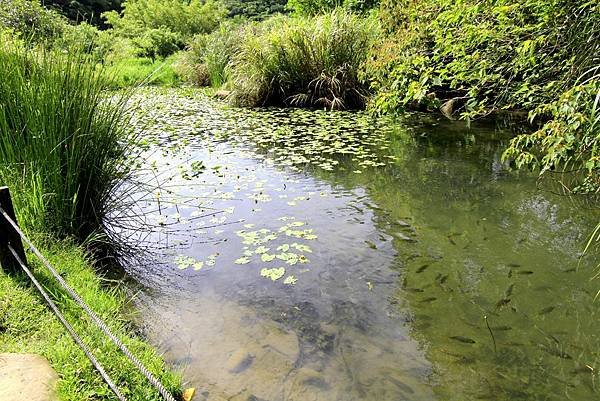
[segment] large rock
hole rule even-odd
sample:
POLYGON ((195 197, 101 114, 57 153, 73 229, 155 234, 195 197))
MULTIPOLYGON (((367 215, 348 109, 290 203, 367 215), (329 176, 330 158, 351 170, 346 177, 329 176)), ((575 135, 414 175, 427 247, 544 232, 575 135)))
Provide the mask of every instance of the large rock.
POLYGON ((5 353, 0 355, 0 400, 5 401, 54 401, 58 399, 55 392, 55 386, 58 376, 46 359, 38 355, 32 354, 21 354, 5 353))

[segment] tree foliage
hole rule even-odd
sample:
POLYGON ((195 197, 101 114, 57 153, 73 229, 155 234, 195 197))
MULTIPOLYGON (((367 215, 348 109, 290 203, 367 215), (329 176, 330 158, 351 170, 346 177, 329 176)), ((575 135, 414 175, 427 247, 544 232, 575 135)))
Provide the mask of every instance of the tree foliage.
POLYGON ((102 13, 113 10, 120 10, 122 0, 44 0, 43 4, 49 7, 57 10, 72 21, 80 23, 78 22, 86 21, 94 25, 104 28, 106 27, 101 17, 102 13))
POLYGON ((128 39, 135 47, 139 56, 154 58, 158 56, 165 57, 184 47, 186 42, 194 35, 208 33, 217 28, 225 16, 226 11, 221 4, 211 0, 206 1, 194 0, 187 2, 180 0, 126 0, 123 4, 123 11, 119 13, 115 11, 107 12, 102 15, 113 29, 111 33, 115 37, 128 39))
POLYGON ((239 16, 246 17, 253 20, 262 20, 275 13, 286 13, 286 8, 287 0, 225 0, 224 3, 228 10, 228 17, 234 17, 239 16))
POLYGON ((44 8, 38 1, 24 0, 2 0, 0 3, 0 28, 9 29, 21 35, 26 39, 34 42, 51 41, 62 35, 67 28, 67 23, 66 19, 54 11, 44 8))
POLYGON ((354 12, 365 12, 375 7, 379 2, 379 0, 289 0, 288 3, 287 8, 294 11, 296 13, 302 15, 316 15, 322 13, 326 13, 331 11, 338 7, 342 7, 354 12))
POLYGON ((374 88, 380 93, 374 104, 379 111, 390 111, 411 105, 438 106, 448 99, 460 99, 459 111, 465 116, 475 116, 499 109, 531 109, 554 99, 585 70, 590 67, 590 52, 596 51, 600 42, 596 40, 590 45, 588 34, 594 36, 599 14, 596 3, 585 0, 423 0, 383 0, 380 17, 390 37, 374 49, 367 67, 374 88))

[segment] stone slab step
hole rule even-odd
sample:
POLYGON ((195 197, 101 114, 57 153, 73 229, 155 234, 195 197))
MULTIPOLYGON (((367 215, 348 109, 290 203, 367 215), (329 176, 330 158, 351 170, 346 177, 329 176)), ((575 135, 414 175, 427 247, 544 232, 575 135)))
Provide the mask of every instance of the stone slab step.
POLYGON ((57 374, 46 359, 40 355, 30 354, 0 353, 0 400, 5 401, 57 401, 57 397, 55 391, 55 385, 58 377, 57 374))

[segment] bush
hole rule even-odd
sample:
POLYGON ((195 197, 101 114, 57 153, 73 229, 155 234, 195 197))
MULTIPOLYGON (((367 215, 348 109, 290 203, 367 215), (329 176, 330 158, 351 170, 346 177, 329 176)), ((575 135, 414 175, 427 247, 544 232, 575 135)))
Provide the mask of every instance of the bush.
POLYGON ((135 49, 129 56, 137 56, 154 58, 168 56, 183 48, 185 43, 194 35, 209 33, 218 27, 226 12, 224 8, 214 1, 210 0, 205 2, 198 0, 185 1, 181 0, 128 0, 123 3, 123 11, 120 15, 116 10, 102 14, 108 24, 112 26, 112 37, 128 39, 135 49))
POLYGON ((511 140, 510 146, 504 153, 504 159, 514 159, 516 166, 520 168, 524 167, 540 169, 540 175, 559 175, 562 188, 575 193, 598 193, 600 189, 600 75, 594 75, 588 79, 568 90, 554 102, 539 108, 537 112, 552 114, 552 119, 545 124, 538 130, 533 133, 520 135, 511 140))
POLYGON ((228 15, 230 18, 238 16, 242 16, 254 20, 261 20, 275 13, 286 13, 286 8, 287 0, 225 0, 224 3, 227 9, 229 10, 228 15))
POLYGON ((300 106, 317 106, 335 109, 362 107, 367 95, 367 87, 357 76, 359 67, 366 57, 369 48, 378 35, 378 26, 373 19, 365 19, 340 9, 330 13, 312 18, 302 17, 295 18, 279 17, 266 21, 257 29, 249 32, 232 62, 232 77, 235 90, 235 99, 239 104, 246 105, 282 104, 300 106))
POLYGON ((209 85, 213 87, 219 87, 226 83, 229 79, 229 66, 234 55, 238 53, 246 35, 246 31, 253 25, 241 25, 234 22, 226 22, 221 25, 219 29, 207 35, 197 35, 191 40, 183 57, 179 68, 188 81, 200 86, 209 85))
POLYGON ((48 50, 36 51, 11 43, 1 43, 0 48, 0 166, 0 180, 2 184, 11 186, 19 197, 29 197, 29 201, 20 203, 26 205, 31 221, 23 222, 29 227, 84 239, 101 227, 106 209, 106 201, 127 170, 124 158, 130 140, 123 122, 124 98, 117 96, 107 98, 104 93, 107 83, 104 73, 86 61, 88 56, 72 52, 66 53, 48 50))
POLYGON ((391 111, 412 106, 436 108, 445 102, 451 100, 455 110, 465 118, 479 116, 496 110, 531 109, 555 99, 590 65, 592 51, 600 42, 593 38, 600 14, 596 3, 585 0, 516 0, 511 2, 468 0, 457 1, 451 0, 383 0, 381 10, 381 17, 389 38, 373 50, 365 71, 378 95, 373 105, 377 111, 391 111))
POLYGON ((288 0, 287 8, 301 15, 316 15, 322 13, 326 13, 330 12, 336 8, 342 7, 353 12, 365 12, 377 6, 380 0, 288 0))
POLYGON ((185 1, 179 0, 128 0, 123 3, 123 12, 120 14, 115 11, 104 13, 103 16, 119 35, 132 38, 136 37, 148 29, 166 29, 179 35, 183 41, 197 34, 208 33, 217 28, 226 14, 226 10, 215 1, 209 0, 205 2, 198 0, 185 1))
POLYGON ((60 37, 67 28, 67 23, 66 19, 55 12, 42 7, 39 1, 31 0, 2 0, 0 3, 0 28, 9 29, 19 34, 25 39, 31 42, 43 42, 52 43, 56 38, 60 37))
POLYGON ((132 39, 132 43, 137 49, 136 54, 137 56, 150 58, 154 61, 157 57, 164 58, 176 52, 183 46, 183 42, 178 34, 173 32, 167 28, 152 28, 144 31, 141 37, 132 39))

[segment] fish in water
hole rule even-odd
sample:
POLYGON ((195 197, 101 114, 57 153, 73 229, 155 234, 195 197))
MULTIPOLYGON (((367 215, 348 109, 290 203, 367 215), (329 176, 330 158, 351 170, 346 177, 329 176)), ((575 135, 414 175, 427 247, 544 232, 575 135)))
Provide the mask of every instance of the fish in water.
POLYGON ((402 233, 398 232, 393 234, 396 238, 407 242, 416 242, 416 240, 402 233))
POLYGON ((429 266, 429 264, 425 264, 423 265, 416 270, 416 273, 421 273, 426 270, 429 266))
POLYGON ((554 306, 551 306, 544 308, 537 314, 540 315, 544 315, 552 312, 556 307, 554 306))
POLYGON ((407 222, 403 220, 400 219, 396 221, 396 225, 397 224, 402 227, 411 227, 411 225, 407 222))
POLYGON ((447 237, 449 241, 451 244, 456 246, 457 245, 455 241, 453 240, 451 236, 449 236, 447 237))
POLYGON ((533 271, 527 270, 519 270, 514 272, 516 273, 514 274, 525 275, 530 275, 534 273, 533 271))
POLYGON ((461 336, 450 336, 449 338, 454 340, 460 342, 468 344, 475 344, 476 342, 476 341, 470 338, 461 336))
POLYGON ((372 242, 368 240, 365 241, 365 242, 369 247, 370 248, 376 250, 377 248, 377 246, 372 242))
POLYGON ((512 328, 511 326, 503 325, 502 326, 498 326, 492 327, 490 328, 494 331, 507 331, 512 330, 512 328))
POLYGON ((435 297, 429 297, 424 299, 418 302, 423 303, 427 303, 432 302, 438 299, 435 297))
POLYGON ((540 348, 547 353, 553 356, 564 359, 572 359, 572 357, 567 353, 566 352, 553 347, 548 347, 540 345, 540 348))
POLYGON ((419 288, 405 288, 406 291, 411 292, 424 292, 424 290, 419 288))
POLYGON ((496 304, 496 309, 498 310, 507 305, 511 302, 511 299, 509 298, 501 298, 496 304))
POLYGON ((516 263, 509 263, 508 266, 511 267, 521 267, 521 265, 516 263))
POLYGON ((506 288, 505 294, 505 298, 509 298, 512 295, 514 287, 514 282, 512 285, 511 283, 507 289, 506 288))

